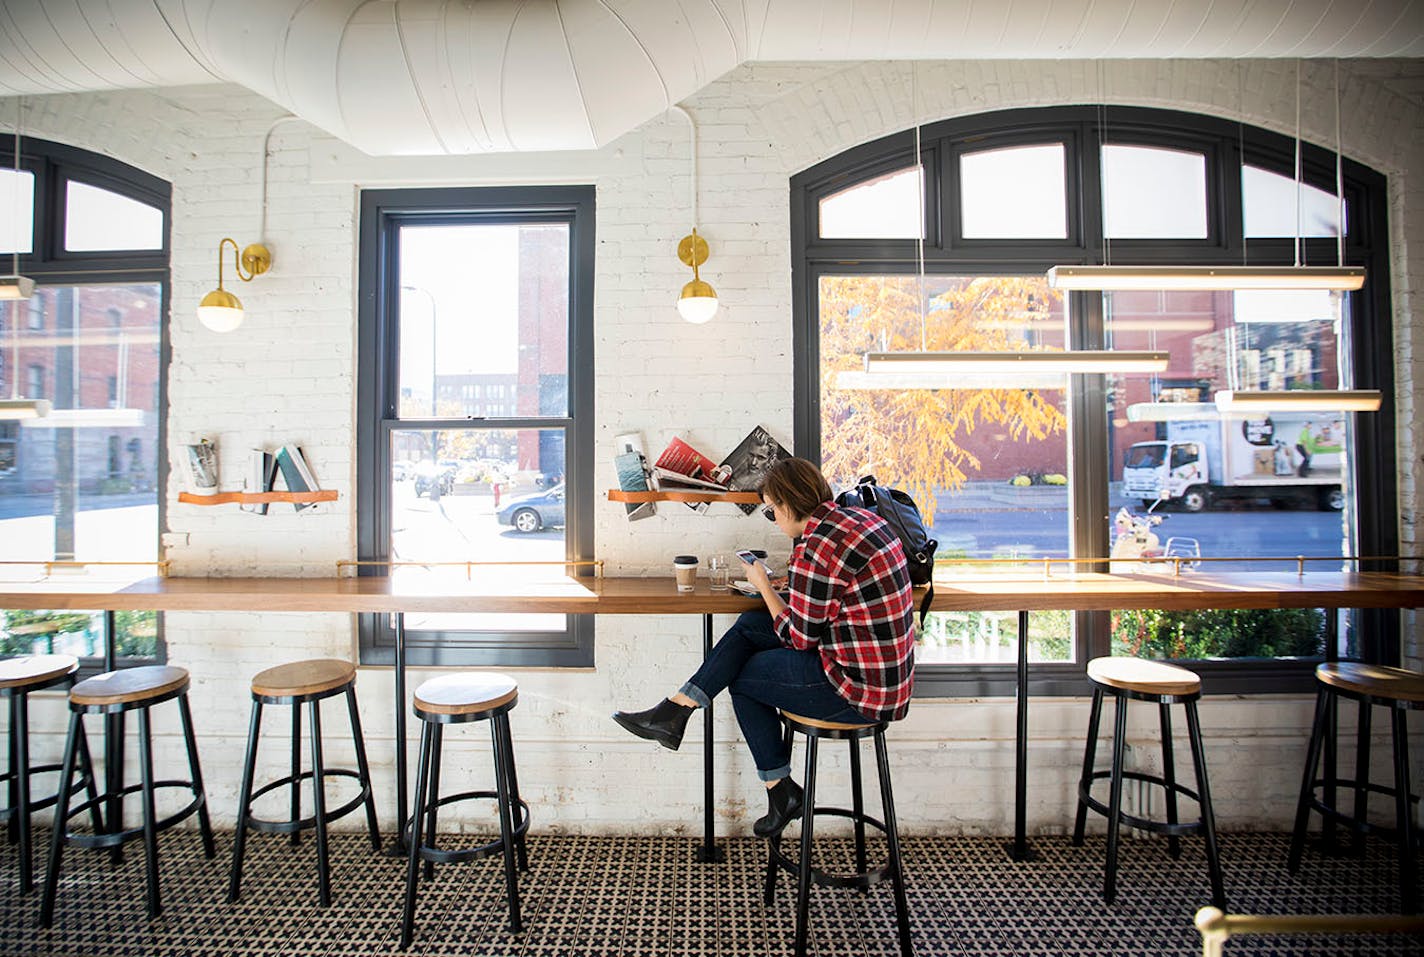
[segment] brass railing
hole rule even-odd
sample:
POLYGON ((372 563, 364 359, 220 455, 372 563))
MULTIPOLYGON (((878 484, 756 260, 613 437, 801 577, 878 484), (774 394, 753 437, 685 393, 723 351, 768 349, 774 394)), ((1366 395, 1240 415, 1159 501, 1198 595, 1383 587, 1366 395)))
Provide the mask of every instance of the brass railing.
POLYGON ((595 569, 595 577, 603 578, 604 560, 522 561, 471 561, 437 562, 374 560, 340 560, 336 562, 338 577, 350 568, 373 567, 399 568, 403 567, 426 568, 448 567, 465 568, 467 579, 473 578, 473 569, 483 567, 522 567, 526 566, 591 567, 595 569))
POLYGON ((42 566, 45 574, 49 575, 56 568, 80 568, 110 566, 127 567, 135 567, 152 566, 156 568, 160 577, 167 577, 171 564, 171 560, 158 560, 128 561, 87 561, 65 560, 8 560, 0 561, 0 566, 42 566))
POLYGON ((1232 936, 1268 934, 1330 933, 1348 934, 1409 933, 1424 932, 1424 917, 1387 915, 1227 915, 1217 908, 1208 906, 1200 909, 1195 916, 1195 924, 1203 939, 1203 957, 1222 957, 1224 944, 1232 936))
POLYGON ((1298 556, 1218 556, 1082 557, 943 558, 935 559, 934 566, 938 568, 954 565, 1001 565, 1034 567, 1041 566, 1044 579, 1051 578, 1051 568, 1056 565, 1106 564, 1113 565, 1160 564, 1173 566, 1173 577, 1180 577, 1184 564, 1188 570, 1199 563, 1284 563, 1295 563, 1297 576, 1304 576, 1306 562, 1395 562, 1424 561, 1424 556, 1298 556))

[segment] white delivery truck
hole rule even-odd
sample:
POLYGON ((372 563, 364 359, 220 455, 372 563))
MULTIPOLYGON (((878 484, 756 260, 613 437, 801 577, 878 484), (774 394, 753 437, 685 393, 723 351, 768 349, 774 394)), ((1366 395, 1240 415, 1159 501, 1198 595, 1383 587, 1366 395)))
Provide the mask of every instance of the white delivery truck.
POLYGON ((1340 510, 1343 506, 1342 480, 1345 463, 1345 417, 1339 413, 1272 413, 1260 419, 1217 417, 1165 422, 1166 440, 1135 443, 1124 453, 1123 494, 1149 505, 1161 497, 1191 512, 1201 511, 1217 501, 1233 498, 1268 499, 1279 508, 1298 507, 1340 510))

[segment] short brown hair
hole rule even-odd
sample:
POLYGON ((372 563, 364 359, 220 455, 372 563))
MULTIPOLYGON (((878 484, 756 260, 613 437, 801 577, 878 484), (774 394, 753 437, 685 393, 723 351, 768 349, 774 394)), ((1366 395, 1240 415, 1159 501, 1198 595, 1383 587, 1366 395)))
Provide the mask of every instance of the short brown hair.
POLYGON ((777 461, 768 471, 759 491, 763 500, 769 499, 789 510, 799 519, 807 518, 822 503, 834 498, 829 484, 820 471, 812 462, 802 458, 791 457, 777 461))

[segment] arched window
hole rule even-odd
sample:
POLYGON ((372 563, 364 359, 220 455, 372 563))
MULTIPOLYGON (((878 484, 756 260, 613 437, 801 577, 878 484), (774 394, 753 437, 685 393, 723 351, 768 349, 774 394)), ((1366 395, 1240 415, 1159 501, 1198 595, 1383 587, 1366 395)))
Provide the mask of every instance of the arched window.
MULTIPOLYGON (((0 136, 0 272, 9 273, 12 254, 19 252, 19 272, 38 283, 29 300, 0 301, 0 398, 48 402, 47 416, 19 419, 14 405, 0 417, 0 561, 157 561, 162 502, 158 490, 164 434, 163 331, 167 310, 171 189, 167 182, 106 157, 39 139, 22 138, 18 168, 13 137, 0 136)), ((0 611, 0 654, 67 652, 97 663, 111 653, 122 659, 162 658, 160 620, 155 613, 119 612, 110 633, 101 612, 0 611)))
MULTIPOLYGON (((1367 415, 1276 412, 1246 422, 1219 417, 1211 398, 1218 389, 1376 388, 1393 395, 1384 177, 1345 159, 1342 197, 1336 198, 1336 154, 1303 143, 1303 176, 1296 184, 1293 139, 1200 115, 1133 108, 1023 109, 954 119, 921 129, 918 157, 912 130, 856 147, 791 178, 797 446, 841 486, 866 473, 910 489, 933 511, 941 558, 1107 558, 1115 543, 1114 515, 1152 509, 1171 518, 1154 528, 1153 551, 1221 557, 1391 555, 1397 552, 1392 404, 1367 415), (1055 264, 1337 264, 1367 268, 1367 285, 1359 293, 1217 292, 1069 292, 1049 287, 1045 274, 1055 264), (1167 372, 1045 376, 873 379, 864 372, 866 352, 1015 350, 1165 350, 1167 372)), ((1186 659, 1224 659, 1219 689, 1266 673, 1280 691, 1303 687, 1327 640, 1338 640, 1338 652, 1389 663, 1398 652, 1398 616, 1363 613, 1329 622, 1322 611, 1174 616, 1161 613, 1034 614, 1030 656, 1042 663, 1036 690, 1074 692, 1086 658, 1111 653, 1186 659)), ((919 688, 927 694, 1007 692, 1017 648, 1012 617, 966 613, 935 616, 922 639, 919 688)))

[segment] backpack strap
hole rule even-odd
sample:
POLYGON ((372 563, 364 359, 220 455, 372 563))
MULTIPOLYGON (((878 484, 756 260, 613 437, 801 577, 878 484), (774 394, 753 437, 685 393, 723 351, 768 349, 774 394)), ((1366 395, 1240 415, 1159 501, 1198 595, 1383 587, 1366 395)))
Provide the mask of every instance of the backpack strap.
POLYGON ((919 616, 921 630, 923 630, 927 616, 931 608, 934 595, 934 587, 932 579, 928 586, 926 593, 921 602, 919 616))

